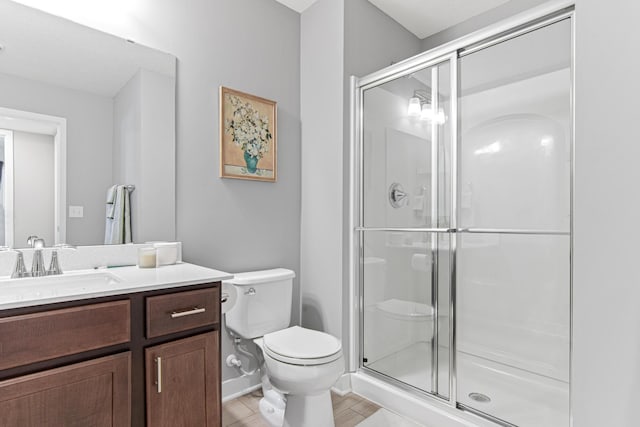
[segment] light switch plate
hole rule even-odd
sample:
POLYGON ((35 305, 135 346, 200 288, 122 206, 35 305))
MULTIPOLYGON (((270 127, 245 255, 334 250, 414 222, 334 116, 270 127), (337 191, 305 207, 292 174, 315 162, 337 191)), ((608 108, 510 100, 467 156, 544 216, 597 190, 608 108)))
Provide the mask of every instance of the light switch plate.
POLYGON ((69 208, 69 218, 82 218, 83 216, 83 206, 74 206, 70 205, 69 208))

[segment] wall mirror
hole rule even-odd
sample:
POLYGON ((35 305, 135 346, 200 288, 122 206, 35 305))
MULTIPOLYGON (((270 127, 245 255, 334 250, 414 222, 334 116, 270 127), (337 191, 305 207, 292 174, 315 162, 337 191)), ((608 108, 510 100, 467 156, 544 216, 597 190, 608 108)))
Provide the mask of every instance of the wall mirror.
POLYGON ((175 82, 176 60, 174 56, 72 22, 10 1, 0 0, 0 202, 0 245, 25 248, 28 235, 43 237, 47 246, 55 244, 91 245, 104 244, 107 190, 113 185, 124 184, 135 186, 131 194, 131 216, 134 242, 175 238, 175 82))

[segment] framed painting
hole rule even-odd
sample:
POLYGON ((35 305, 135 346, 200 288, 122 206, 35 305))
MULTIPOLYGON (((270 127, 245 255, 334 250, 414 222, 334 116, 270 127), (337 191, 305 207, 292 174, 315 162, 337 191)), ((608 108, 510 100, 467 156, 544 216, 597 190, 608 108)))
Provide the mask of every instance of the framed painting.
POLYGON ((275 182, 277 177, 276 102, 221 86, 219 95, 220 111, 220 177, 275 182))

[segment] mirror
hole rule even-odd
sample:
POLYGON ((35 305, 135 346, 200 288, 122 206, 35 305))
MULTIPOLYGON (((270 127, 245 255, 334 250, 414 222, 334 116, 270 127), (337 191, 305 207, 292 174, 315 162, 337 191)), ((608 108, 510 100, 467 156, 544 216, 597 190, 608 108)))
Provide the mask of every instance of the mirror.
POLYGON ((116 184, 130 185, 130 215, 133 241, 175 240, 175 57, 13 2, 2 0, 0 4, 0 173, 0 245, 25 248, 28 235, 43 237, 47 246, 55 244, 93 245, 105 243, 107 189, 116 184))

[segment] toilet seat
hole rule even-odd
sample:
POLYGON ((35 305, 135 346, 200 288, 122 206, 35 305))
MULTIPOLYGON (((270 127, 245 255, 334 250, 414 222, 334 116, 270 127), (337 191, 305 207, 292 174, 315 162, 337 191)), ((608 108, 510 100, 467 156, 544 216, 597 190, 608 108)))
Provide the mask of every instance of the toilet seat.
POLYGON ((284 363, 295 365, 306 366, 319 365, 329 363, 338 359, 342 356, 341 342, 331 335, 321 332, 296 326, 267 334, 263 338, 264 352, 274 359, 284 363))

